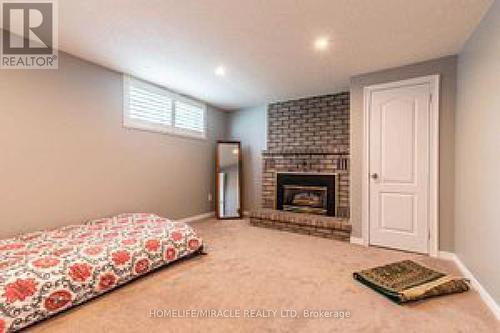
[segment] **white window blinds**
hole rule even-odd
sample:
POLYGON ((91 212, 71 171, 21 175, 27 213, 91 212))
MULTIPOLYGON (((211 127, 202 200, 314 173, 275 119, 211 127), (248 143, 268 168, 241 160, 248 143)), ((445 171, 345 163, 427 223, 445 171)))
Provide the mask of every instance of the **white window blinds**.
POLYGON ((197 132, 202 132, 204 129, 205 121, 204 112, 204 108, 198 105, 190 104, 185 102, 179 101, 175 101, 175 116, 174 123, 176 127, 187 130, 197 132))
POLYGON ((124 126, 127 127, 155 131, 164 133, 168 133, 205 138, 206 134, 206 106, 193 100, 191 100, 173 93, 165 89, 143 81, 130 77, 124 75, 124 126))

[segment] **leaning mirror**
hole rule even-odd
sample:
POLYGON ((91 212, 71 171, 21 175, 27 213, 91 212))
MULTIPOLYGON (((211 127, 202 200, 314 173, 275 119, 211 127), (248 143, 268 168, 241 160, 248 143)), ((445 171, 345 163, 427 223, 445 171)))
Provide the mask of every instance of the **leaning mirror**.
POLYGON ((217 218, 222 219, 242 218, 241 195, 241 144, 237 141, 218 141, 217 146, 216 171, 216 206, 217 218))

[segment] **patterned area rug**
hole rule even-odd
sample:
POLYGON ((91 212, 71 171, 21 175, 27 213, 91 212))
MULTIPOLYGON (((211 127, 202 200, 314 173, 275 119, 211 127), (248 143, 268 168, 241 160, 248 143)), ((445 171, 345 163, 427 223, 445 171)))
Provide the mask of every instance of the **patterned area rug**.
POLYGON ((353 273, 353 277, 362 283, 392 300, 400 304, 437 296, 468 291, 470 289, 468 281, 463 278, 452 277, 425 267, 411 260, 406 260, 353 273))

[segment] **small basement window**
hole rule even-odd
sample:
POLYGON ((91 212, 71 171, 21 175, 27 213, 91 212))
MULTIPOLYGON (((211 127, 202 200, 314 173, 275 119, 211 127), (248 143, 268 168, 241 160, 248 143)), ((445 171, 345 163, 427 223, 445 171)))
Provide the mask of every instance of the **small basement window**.
POLYGON ((124 126, 130 128, 146 130, 163 133, 202 138, 206 138, 206 105, 174 93, 166 89, 144 81, 128 76, 124 75, 124 106, 123 110, 124 120, 124 126))

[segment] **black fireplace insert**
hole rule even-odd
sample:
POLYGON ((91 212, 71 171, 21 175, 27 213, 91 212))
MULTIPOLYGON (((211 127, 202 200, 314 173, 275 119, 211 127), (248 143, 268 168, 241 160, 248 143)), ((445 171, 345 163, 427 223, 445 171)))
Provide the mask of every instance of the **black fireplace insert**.
POLYGON ((336 208, 336 178, 334 174, 288 173, 277 173, 276 196, 276 209, 300 213, 314 214, 318 215, 335 216, 336 208))

